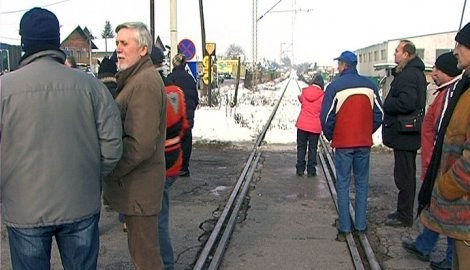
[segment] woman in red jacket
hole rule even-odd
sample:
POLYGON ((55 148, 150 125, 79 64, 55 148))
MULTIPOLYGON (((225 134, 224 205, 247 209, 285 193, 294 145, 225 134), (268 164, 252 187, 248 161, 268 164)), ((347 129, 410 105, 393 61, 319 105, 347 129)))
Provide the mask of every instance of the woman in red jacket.
POLYGON ((297 131, 297 153, 296 174, 299 176, 303 176, 307 165, 307 173, 308 177, 316 176, 316 166, 317 146, 319 137, 322 130, 321 126, 320 117, 321 108, 324 94, 324 82, 321 74, 316 74, 313 79, 308 79, 304 81, 310 85, 302 89, 302 92, 299 96, 299 100, 301 104, 301 110, 296 123, 297 131), (306 162, 305 158, 308 150, 308 157, 306 162))

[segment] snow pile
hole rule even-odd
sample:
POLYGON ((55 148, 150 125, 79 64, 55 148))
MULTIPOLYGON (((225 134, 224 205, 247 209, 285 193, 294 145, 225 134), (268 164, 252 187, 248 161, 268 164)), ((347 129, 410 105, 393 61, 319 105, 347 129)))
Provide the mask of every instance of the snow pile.
MULTIPOLYGON (((212 107, 200 106, 195 113, 195 124, 193 130, 193 141, 242 142, 248 142, 255 141, 259 133, 263 128, 282 93, 287 84, 286 92, 275 117, 265 137, 265 141, 270 144, 285 144, 296 143, 296 129, 295 125, 300 109, 300 105, 298 98, 300 91, 299 86, 304 88, 306 85, 300 81, 298 86, 294 79, 290 83, 288 79, 273 87, 271 84, 258 85, 256 92, 243 88, 241 84, 238 93, 238 100, 236 105, 232 108, 230 105, 235 94, 234 85, 230 85, 222 84, 221 90, 213 89, 213 96, 216 95, 218 99, 218 104, 212 107)), ((374 145, 381 145, 381 131, 380 129, 373 135, 374 145)))

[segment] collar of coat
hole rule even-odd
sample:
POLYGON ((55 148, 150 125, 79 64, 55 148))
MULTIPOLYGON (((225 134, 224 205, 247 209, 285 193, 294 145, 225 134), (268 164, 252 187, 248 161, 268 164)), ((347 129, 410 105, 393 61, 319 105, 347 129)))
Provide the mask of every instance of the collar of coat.
POLYGON ((445 89, 450 85, 452 85, 457 82, 462 78, 463 73, 455 77, 451 80, 445 83, 440 85, 433 94, 434 94, 443 90, 444 89, 445 89))
POLYGON ((406 66, 406 65, 414 59, 416 58, 416 55, 414 55, 412 56, 401 63, 400 63, 395 67, 395 71, 397 74, 401 72, 406 66))
POLYGON ((118 71, 116 75, 116 79, 118 87, 118 89, 122 89, 129 79, 130 79, 136 74, 143 69, 150 67, 153 68, 153 64, 149 55, 145 55, 147 56, 142 57, 138 62, 128 68, 124 70, 118 71))
POLYGON ((26 66, 27 65, 35 61, 40 58, 46 57, 50 57, 54 59, 56 61, 60 63, 65 63, 66 56, 64 52, 60 50, 44 50, 28 55, 24 55, 22 59, 20 61, 20 67, 26 66))

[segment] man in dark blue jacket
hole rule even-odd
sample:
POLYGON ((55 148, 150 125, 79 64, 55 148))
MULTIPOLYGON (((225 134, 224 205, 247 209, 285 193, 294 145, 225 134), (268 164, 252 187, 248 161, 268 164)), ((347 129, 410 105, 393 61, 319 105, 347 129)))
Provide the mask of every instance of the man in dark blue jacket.
POLYGON ((175 55, 172 61, 174 67, 172 72, 168 75, 167 79, 169 83, 176 85, 182 89, 184 93, 186 104, 186 109, 187 119, 189 124, 189 128, 186 133, 182 140, 183 158, 183 162, 181 171, 179 176, 184 177, 190 177, 189 166, 189 162, 191 154, 192 148, 192 129, 194 125, 194 117, 195 111, 199 103, 198 93, 195 79, 185 70, 186 64, 186 59, 184 55, 179 53, 175 55))
POLYGON ((391 84, 390 90, 384 101, 383 143, 387 146, 393 148, 394 154, 394 175, 395 183, 399 191, 396 211, 389 214, 385 224, 389 226, 398 226, 411 227, 413 223, 413 214, 416 184, 416 158, 417 150, 421 147, 420 135, 421 129, 419 116, 416 122, 416 126, 410 125, 411 130, 405 130, 408 125, 404 125, 403 117, 417 115, 424 112, 427 82, 423 71, 425 67, 424 63, 416 54, 416 47, 411 41, 405 40, 401 40, 395 50, 395 63, 398 65, 392 71, 394 78, 391 84))

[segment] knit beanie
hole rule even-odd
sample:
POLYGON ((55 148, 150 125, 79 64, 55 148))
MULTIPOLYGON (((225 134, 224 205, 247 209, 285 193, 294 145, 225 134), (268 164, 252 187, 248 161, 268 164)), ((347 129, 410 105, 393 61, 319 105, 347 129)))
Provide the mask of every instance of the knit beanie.
POLYGON ((313 84, 317 85, 322 89, 324 89, 324 81, 322 76, 320 75, 322 74, 319 74, 315 75, 315 76, 313 80, 313 84))
POLYGON ((448 52, 441 55, 437 58, 435 63, 435 67, 445 73, 451 77, 455 77, 461 74, 462 70, 457 67, 457 63, 458 63, 456 58, 453 54, 452 52, 448 52))
POLYGON ((109 77, 114 77, 114 76, 117 72, 117 63, 107 57, 105 57, 99 62, 98 77, 98 78, 109 77))
POLYGON ((60 29, 59 22, 55 14, 48 10, 36 7, 26 12, 23 16, 20 22, 20 31, 22 50, 27 54, 52 49, 60 49, 60 29))
POLYGON ((153 64, 156 66, 160 66, 163 62, 165 57, 162 50, 159 47, 153 46, 150 56, 153 64))
POLYGON ((456 34, 455 41, 467 47, 468 48, 470 48, 470 23, 468 23, 456 34))

